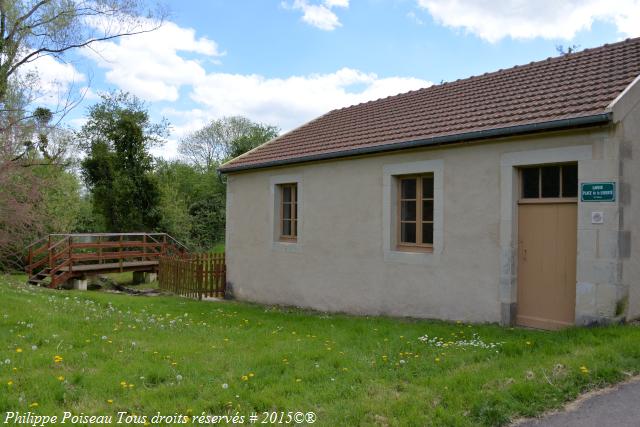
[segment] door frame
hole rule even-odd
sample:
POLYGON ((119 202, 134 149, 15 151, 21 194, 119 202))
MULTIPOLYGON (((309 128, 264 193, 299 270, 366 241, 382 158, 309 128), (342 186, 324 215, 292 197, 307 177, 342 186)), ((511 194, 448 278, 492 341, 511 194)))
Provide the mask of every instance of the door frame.
MULTIPOLYGON (((561 163, 577 162, 579 183, 581 174, 586 168, 587 162, 593 159, 593 148, 591 144, 555 148, 510 152, 502 154, 500 162, 500 266, 499 300, 500 324, 509 326, 514 324, 517 310, 517 268, 518 252, 517 231, 518 216, 517 203, 519 199, 519 168, 531 165, 547 165, 561 163)), ((578 222, 581 215, 582 205, 578 200, 578 222)), ((577 233, 578 247, 580 247, 581 234, 577 233)))

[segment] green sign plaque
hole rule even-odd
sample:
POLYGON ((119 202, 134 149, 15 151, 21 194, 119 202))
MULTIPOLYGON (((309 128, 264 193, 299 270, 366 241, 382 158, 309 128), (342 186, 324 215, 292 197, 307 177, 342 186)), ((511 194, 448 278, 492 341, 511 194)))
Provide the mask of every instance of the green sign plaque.
POLYGON ((613 202, 616 198, 616 182, 598 182, 596 183, 581 183, 581 201, 586 202, 613 202))

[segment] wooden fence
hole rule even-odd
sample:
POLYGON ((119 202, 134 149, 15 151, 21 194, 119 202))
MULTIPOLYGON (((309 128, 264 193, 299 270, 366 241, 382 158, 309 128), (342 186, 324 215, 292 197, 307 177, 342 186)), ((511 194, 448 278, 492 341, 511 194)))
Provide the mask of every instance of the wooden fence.
POLYGON ((213 254, 191 254, 184 258, 176 257, 160 257, 158 275, 159 285, 161 289, 192 298, 214 297, 221 298, 225 296, 226 278, 225 253, 217 253, 213 254))

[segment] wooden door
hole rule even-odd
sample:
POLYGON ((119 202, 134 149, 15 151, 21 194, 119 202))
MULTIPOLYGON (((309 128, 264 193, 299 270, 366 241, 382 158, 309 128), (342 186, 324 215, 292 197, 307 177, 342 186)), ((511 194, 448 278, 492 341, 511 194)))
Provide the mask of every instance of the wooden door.
POLYGON ((577 233, 577 203, 531 203, 519 205, 518 222, 518 286, 516 323, 520 325, 545 329, 558 329, 574 324, 575 314, 577 233))

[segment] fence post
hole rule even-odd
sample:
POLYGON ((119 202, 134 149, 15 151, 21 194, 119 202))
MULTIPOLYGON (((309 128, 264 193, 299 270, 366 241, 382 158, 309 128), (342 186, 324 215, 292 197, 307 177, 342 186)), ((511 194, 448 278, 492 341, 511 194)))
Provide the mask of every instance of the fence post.
POLYGON ((224 299, 226 292, 226 252, 222 252, 221 255, 221 270, 222 268, 221 280, 222 296, 224 299))
POLYGON ((51 235, 49 235, 48 238, 48 245, 47 247, 48 251, 48 255, 49 261, 48 259, 50 269, 53 269, 53 257, 51 249, 51 235))
POLYGON ((33 246, 30 246, 28 252, 27 266, 27 270, 29 277, 29 279, 32 275, 32 269, 31 265, 33 262, 33 246))
POLYGON ((119 258, 119 262, 120 272, 123 272, 123 264, 122 249, 123 245, 122 244, 123 240, 123 236, 121 233, 119 240, 118 252, 119 258))
POLYGON ((72 237, 73 236, 69 236, 68 239, 68 248, 69 268, 69 273, 72 273, 73 259, 72 237))
POLYGON ((204 282, 203 271, 203 267, 202 256, 201 255, 198 264, 197 262, 197 267, 198 299, 202 301, 204 289, 203 288, 204 282))

